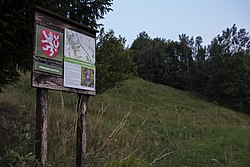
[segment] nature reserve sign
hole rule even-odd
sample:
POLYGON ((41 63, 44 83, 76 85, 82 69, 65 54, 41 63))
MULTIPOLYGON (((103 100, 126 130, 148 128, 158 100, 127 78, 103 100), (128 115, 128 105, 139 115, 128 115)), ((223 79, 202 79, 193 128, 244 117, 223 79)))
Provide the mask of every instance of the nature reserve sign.
POLYGON ((42 166, 46 166, 47 156, 47 139, 48 117, 47 119, 48 111, 48 89, 71 92, 77 93, 78 97, 77 108, 78 117, 77 121, 76 152, 76 167, 85 166, 86 162, 86 119, 89 95, 96 95, 95 84, 96 80, 95 57, 96 31, 88 27, 79 24, 66 18, 62 17, 44 9, 38 7, 35 9, 34 36, 33 69, 32 70, 32 86, 37 88, 36 107, 36 133, 35 138, 36 142, 35 146, 36 158, 41 162, 42 166))
POLYGON ((64 91, 79 93, 90 95, 95 95, 96 72, 95 65, 95 41, 97 31, 85 26, 84 26, 55 14, 38 8, 35 13, 35 39, 33 59, 32 82, 32 87, 45 88, 64 91))

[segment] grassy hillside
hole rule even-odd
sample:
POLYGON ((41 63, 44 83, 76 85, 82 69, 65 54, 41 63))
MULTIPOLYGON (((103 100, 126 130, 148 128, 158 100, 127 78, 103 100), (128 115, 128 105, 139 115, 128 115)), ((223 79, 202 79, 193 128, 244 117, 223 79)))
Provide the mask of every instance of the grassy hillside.
MULTIPOLYGON (((240 166, 245 167, 250 165, 250 116, 239 113, 219 106, 213 103, 207 101, 191 92, 185 92, 171 88, 166 86, 153 84, 140 79, 132 79, 124 82, 115 88, 109 90, 103 94, 90 98, 88 121, 88 128, 87 155, 89 166, 108 166, 141 167, 153 166, 157 167, 176 166, 229 166, 233 167, 240 166)), ((50 91, 49 96, 49 163, 53 166, 74 166, 75 156, 75 151, 76 105, 77 97, 73 94, 50 91)), ((22 80, 18 85, 6 88, 5 92, 0 94, 1 134, 2 147, 9 141, 8 146, 14 148, 12 141, 2 140, 4 131, 9 126, 8 121, 12 120, 13 125, 20 124, 31 132, 31 139, 33 138, 35 101, 35 90, 30 88, 29 77, 23 76, 22 80), (11 117, 14 112, 17 118, 11 117)), ((14 126, 13 133, 18 133, 23 134, 23 131, 19 132, 17 126, 14 126)), ((8 134, 7 138, 14 134, 8 134)), ((23 140, 23 138, 17 140, 23 140)))

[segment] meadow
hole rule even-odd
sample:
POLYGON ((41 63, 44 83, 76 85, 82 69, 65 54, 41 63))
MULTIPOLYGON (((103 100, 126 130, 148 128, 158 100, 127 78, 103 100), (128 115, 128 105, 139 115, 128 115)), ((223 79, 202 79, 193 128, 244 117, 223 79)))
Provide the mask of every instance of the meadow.
MULTIPOLYGON (((102 94, 90 98, 89 104, 87 134, 87 156, 88 166, 93 167, 176 167, 222 166, 235 167, 245 167, 250 166, 250 116, 218 105, 217 103, 209 101, 203 97, 195 93, 187 91, 181 91, 167 86, 154 84, 138 78, 125 81, 113 88, 108 90, 102 94)), ((36 89, 30 87, 30 80, 29 75, 23 75, 21 80, 17 85, 9 86, 0 95, 0 145, 1 149, 0 158, 1 161, 13 161, 14 158, 17 162, 35 163, 33 151, 34 147, 35 109, 35 105, 36 89), (18 159, 16 154, 21 154, 18 159)), ((77 98, 76 94, 53 91, 49 91, 49 97, 48 158, 48 166, 66 167, 75 165, 76 124, 77 118, 76 108, 77 98)))

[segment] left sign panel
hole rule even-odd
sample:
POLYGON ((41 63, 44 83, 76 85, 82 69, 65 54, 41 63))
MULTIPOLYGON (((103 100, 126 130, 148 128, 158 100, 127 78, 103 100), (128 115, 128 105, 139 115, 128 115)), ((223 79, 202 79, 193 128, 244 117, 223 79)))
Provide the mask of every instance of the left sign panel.
POLYGON ((39 25, 36 25, 36 43, 35 52, 36 56, 38 56, 44 58, 61 62, 63 61, 63 33, 61 33, 39 25))

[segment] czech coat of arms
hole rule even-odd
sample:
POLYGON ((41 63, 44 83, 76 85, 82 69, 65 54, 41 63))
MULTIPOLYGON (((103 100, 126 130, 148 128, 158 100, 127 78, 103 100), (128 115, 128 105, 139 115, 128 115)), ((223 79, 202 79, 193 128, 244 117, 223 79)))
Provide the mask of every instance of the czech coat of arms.
POLYGON ((55 57, 58 53, 60 49, 60 35, 58 33, 42 28, 40 30, 40 45, 41 49, 46 56, 50 58, 51 58, 55 57))

